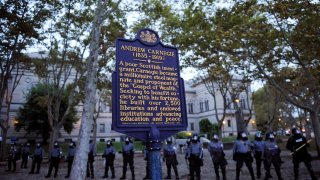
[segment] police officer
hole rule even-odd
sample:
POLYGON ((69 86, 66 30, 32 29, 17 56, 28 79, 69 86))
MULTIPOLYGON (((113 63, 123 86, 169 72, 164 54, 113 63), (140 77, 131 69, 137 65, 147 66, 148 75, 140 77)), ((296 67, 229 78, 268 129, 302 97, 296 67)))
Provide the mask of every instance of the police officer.
POLYGON ((266 172, 265 176, 265 180, 271 178, 270 171, 271 165, 272 163, 274 167, 279 180, 283 180, 280 170, 281 162, 279 158, 279 152, 280 152, 275 140, 274 134, 271 132, 266 134, 266 139, 264 147, 264 165, 266 172))
POLYGON ((10 148, 8 152, 8 167, 7 171, 11 171, 11 167, 13 166, 13 167, 12 171, 15 172, 16 170, 16 162, 18 154, 18 151, 15 143, 13 142, 12 141, 10 148))
POLYGON ((220 178, 219 171, 219 166, 221 169, 223 180, 226 180, 226 171, 225 173, 227 162, 225 158, 225 154, 223 150, 223 144, 219 139, 218 135, 216 134, 214 134, 212 140, 209 144, 208 150, 210 154, 214 166, 216 177, 217 180, 221 179, 220 178))
POLYGON ((191 141, 191 137, 188 137, 186 141, 185 155, 185 159, 187 164, 188 170, 189 168, 189 172, 188 176, 190 176, 191 172, 190 167, 190 157, 189 152, 190 154, 191 141))
POLYGON ((167 177, 164 179, 171 179, 171 165, 173 168, 175 173, 176 179, 180 179, 179 178, 177 167, 178 163, 176 155, 176 148, 173 144, 172 141, 172 137, 171 137, 169 138, 168 138, 166 142, 167 142, 166 146, 164 148, 164 158, 166 162, 167 170, 167 177))
POLYGON ((146 162, 146 175, 143 179, 143 180, 150 179, 150 173, 149 158, 149 149, 148 151, 150 144, 148 141, 146 141, 145 146, 143 153, 144 155, 144 159, 146 162))
POLYGON ((311 161, 312 159, 310 154, 308 153, 307 146, 309 146, 307 140, 306 142, 306 138, 302 135, 300 130, 296 128, 293 128, 292 130, 292 134, 288 140, 286 147, 289 150, 293 153, 292 155, 293 159, 294 171, 295 180, 298 180, 299 178, 299 166, 300 162, 304 162, 305 165, 309 172, 312 179, 312 180, 316 180, 317 179, 315 175, 311 165, 311 161))
POLYGON ((264 143, 261 132, 257 132, 255 135, 255 139, 253 143, 252 142, 254 157, 256 160, 256 164, 257 178, 260 178, 261 176, 261 170, 262 156, 264 148, 264 143))
POLYGON ((106 147, 102 156, 104 159, 105 157, 105 172, 103 177, 101 178, 108 178, 108 172, 110 166, 111 174, 112 174, 111 179, 114 179, 115 177, 114 163, 115 155, 115 150, 112 144, 112 141, 110 140, 108 140, 106 144, 106 147))
POLYGON ((233 160, 237 161, 236 162, 236 180, 239 180, 240 172, 244 162, 245 162, 246 165, 248 169, 252 180, 256 179, 255 178, 252 166, 253 159, 251 155, 251 150, 250 148, 251 144, 245 132, 239 132, 238 135, 237 139, 234 144, 233 149, 233 160))
POLYGON ((190 179, 193 180, 194 178, 194 173, 196 173, 196 178, 197 180, 200 179, 200 175, 201 171, 200 167, 203 166, 203 162, 202 157, 203 159, 203 153, 202 146, 199 139, 197 135, 194 135, 192 138, 192 143, 191 141, 190 148, 188 153, 190 160, 190 179))
POLYGON ((29 143, 25 143, 22 149, 22 157, 21 168, 27 168, 29 153, 30 155, 30 145, 29 143))
POLYGON ((135 179, 134 166, 134 148, 133 144, 129 138, 130 137, 126 137, 125 140, 125 144, 122 145, 123 164, 123 174, 121 178, 119 179, 126 179, 126 177, 127 165, 129 164, 133 180, 135 179))
POLYGON ((34 151, 31 170, 29 173, 30 174, 34 174, 34 171, 36 164, 37 166, 36 174, 39 174, 40 168, 44 153, 44 151, 39 142, 38 144, 37 142, 36 147, 34 151))
POLYGON ((69 145, 68 153, 67 154, 67 159, 68 165, 67 176, 66 174, 65 178, 69 178, 73 162, 76 151, 76 144, 75 142, 71 142, 69 145))
POLYGON ((48 174, 44 177, 47 178, 49 178, 51 175, 52 169, 55 168, 54 177, 55 179, 57 176, 58 171, 59 167, 60 159, 61 152, 60 147, 57 141, 55 141, 54 144, 51 154, 49 158, 50 163, 49 166, 48 174))
POLYGON ((92 139, 91 141, 90 139, 89 144, 89 151, 88 156, 87 167, 87 171, 86 173, 87 177, 91 177, 91 179, 94 179, 94 168, 93 164, 95 160, 94 161, 95 152, 96 154, 95 149, 95 144, 92 139))

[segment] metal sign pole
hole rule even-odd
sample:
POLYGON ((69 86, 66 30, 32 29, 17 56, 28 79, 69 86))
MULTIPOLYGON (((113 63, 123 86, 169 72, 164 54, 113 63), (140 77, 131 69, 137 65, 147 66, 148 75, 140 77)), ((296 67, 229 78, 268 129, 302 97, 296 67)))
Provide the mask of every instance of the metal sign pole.
POLYGON ((149 150, 149 157, 148 155, 149 160, 150 174, 151 180, 160 180, 162 179, 162 175, 161 156, 161 151, 160 153, 161 148, 160 133, 157 127, 153 126, 152 126, 149 132, 149 141, 150 145, 149 150))

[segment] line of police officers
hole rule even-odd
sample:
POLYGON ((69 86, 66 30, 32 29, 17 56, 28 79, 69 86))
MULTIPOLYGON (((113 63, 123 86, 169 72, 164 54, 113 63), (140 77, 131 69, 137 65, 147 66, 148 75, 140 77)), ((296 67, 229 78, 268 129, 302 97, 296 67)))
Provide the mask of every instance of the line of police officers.
MULTIPOLYGON (((239 132, 233 147, 233 160, 236 161, 236 180, 239 180, 241 169, 244 162, 247 167, 252 180, 256 179, 255 177, 252 165, 254 156, 256 163, 257 178, 261 178, 261 165, 263 161, 265 172, 265 179, 273 178, 270 173, 271 165, 273 165, 277 176, 279 180, 283 180, 280 169, 282 162, 280 155, 281 151, 275 140, 275 133, 271 132, 267 133, 264 141, 260 132, 256 133, 255 139, 251 144, 245 132, 239 132)), ((286 148, 292 152, 294 168, 294 176, 295 180, 299 180, 299 166, 300 162, 304 162, 313 180, 317 179, 311 165, 311 157, 307 150, 308 144, 305 137, 301 133, 299 129, 294 128, 290 137, 287 143, 286 148)), ((187 139, 187 147, 185 153, 185 157, 189 170, 189 180, 201 179, 201 166, 203 166, 203 150, 198 136, 195 135, 191 138, 187 139)), ((208 150, 212 160, 217 180, 220 180, 219 168, 221 169, 222 179, 226 180, 226 168, 227 162, 224 151, 223 144, 219 139, 218 135, 215 134, 208 146, 208 150)), ((178 163, 176 153, 176 148, 172 142, 172 138, 168 138, 164 147, 163 155, 163 159, 166 163, 167 169, 167 175, 165 179, 171 179, 171 167, 173 168, 176 179, 179 179, 178 169, 177 167, 178 163)), ((122 146, 123 165, 122 171, 123 173, 120 179, 126 179, 127 166, 129 165, 131 172, 131 178, 135 180, 134 163, 134 147, 130 138, 126 136, 125 142, 122 146)), ((109 167, 111 171, 111 179, 115 178, 114 162, 116 152, 111 140, 108 140, 102 156, 104 159, 105 170, 103 178, 108 178, 109 167)), ((44 177, 49 178, 53 169, 55 168, 54 177, 57 177, 59 166, 61 151, 59 144, 56 141, 49 157, 49 165, 48 174, 44 177)), ((37 143, 32 158, 33 158, 31 170, 29 174, 39 173, 44 151, 40 144, 41 143, 37 143), (36 164, 37 166, 36 172, 34 172, 36 164)), ((91 139, 89 149, 87 167, 87 177, 94 178, 94 165, 95 147, 91 139)), ((8 162, 8 171, 16 171, 16 162, 19 153, 14 143, 12 143, 9 151, 8 162)), ((76 149, 76 145, 73 141, 69 146, 66 160, 68 163, 68 170, 65 178, 69 177, 76 149)), ((21 168, 27 168, 27 161, 30 154, 30 144, 26 143, 22 149, 22 157, 21 168)), ((149 171, 150 163, 147 161, 146 170, 146 175, 144 179, 150 179, 149 171)), ((144 151, 144 157, 148 161, 148 144, 147 142, 144 151)))

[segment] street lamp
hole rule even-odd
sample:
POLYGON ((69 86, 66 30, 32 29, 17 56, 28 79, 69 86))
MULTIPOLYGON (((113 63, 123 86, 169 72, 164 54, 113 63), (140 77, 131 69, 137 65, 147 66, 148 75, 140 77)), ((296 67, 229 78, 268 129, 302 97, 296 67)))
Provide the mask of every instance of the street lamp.
POLYGON ((238 98, 234 100, 235 103, 234 104, 236 108, 235 115, 237 128, 237 132, 242 132, 244 131, 243 116, 241 108, 239 104, 240 100, 238 98))

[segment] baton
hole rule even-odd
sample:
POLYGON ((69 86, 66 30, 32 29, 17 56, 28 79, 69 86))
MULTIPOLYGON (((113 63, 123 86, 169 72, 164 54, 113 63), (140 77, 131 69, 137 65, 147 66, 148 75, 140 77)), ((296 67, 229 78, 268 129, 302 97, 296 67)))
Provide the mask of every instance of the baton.
POLYGON ((309 140, 304 144, 302 145, 294 151, 289 154, 292 155, 298 151, 312 141, 311 139, 309 140))

